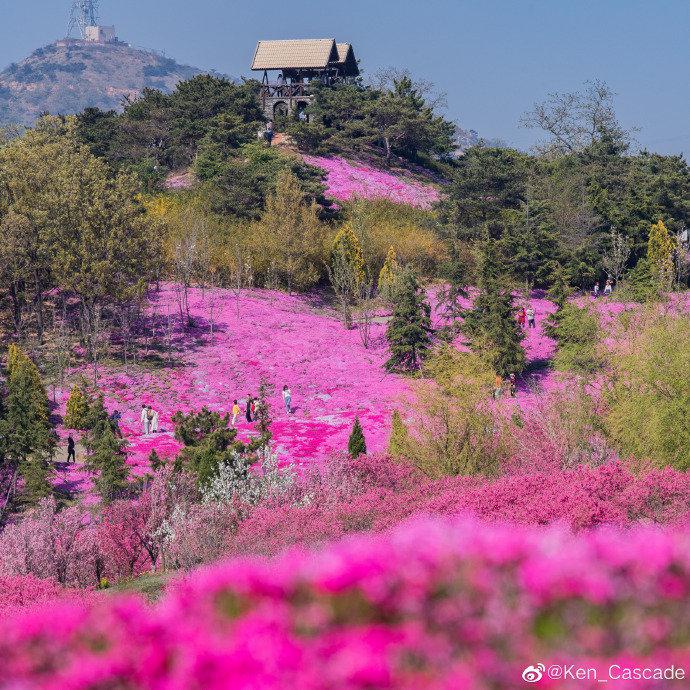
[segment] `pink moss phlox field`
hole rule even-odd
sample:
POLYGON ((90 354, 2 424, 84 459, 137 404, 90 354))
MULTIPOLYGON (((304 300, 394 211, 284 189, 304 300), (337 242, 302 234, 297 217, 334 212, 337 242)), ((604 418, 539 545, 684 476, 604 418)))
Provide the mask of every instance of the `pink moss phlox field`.
MULTIPOLYGON (((243 559, 215 565, 183 579, 152 607, 135 598, 104 598, 85 608, 65 603, 0 622, 0 677, 8 688, 84 690, 97 687, 135 687, 143 690, 248 689, 352 690, 370 688, 469 690, 521 687, 521 671, 530 664, 562 661, 605 669, 612 662, 648 666, 675 664, 688 667, 690 652, 684 630, 690 615, 690 538, 686 532, 655 528, 641 528, 619 532, 609 528, 576 535, 561 527, 542 529, 493 525, 466 518, 419 518, 385 533, 353 536, 315 553, 297 549, 271 561, 243 559)), ((544 687, 574 689, 600 687, 595 681, 544 683, 544 687)), ((621 682, 616 686, 630 690, 636 684, 621 682)), ((669 687, 651 682, 646 689, 669 687)))
POLYGON ((434 187, 422 184, 411 179, 379 170, 362 163, 354 163, 338 157, 332 158, 305 156, 304 161, 311 165, 325 170, 327 174, 327 188, 326 195, 336 200, 347 201, 355 197, 366 199, 381 198, 419 208, 428 209, 440 199, 439 193, 434 187))
MULTIPOLYGON (((344 449, 356 414, 360 416, 369 450, 379 451, 385 448, 392 409, 409 390, 405 379, 385 373, 383 364, 387 358, 384 323, 374 325, 374 346, 365 350, 356 329, 346 331, 334 314, 320 312, 303 297, 258 290, 243 293, 239 301, 239 319, 234 294, 228 290, 190 290, 190 308, 197 327, 185 333, 180 331, 174 287, 166 286, 151 299, 150 316, 156 322, 156 337, 165 342, 164 323, 169 313, 173 321, 177 366, 172 368, 127 370, 101 367, 100 385, 109 411, 119 410, 122 414, 121 427, 127 441, 128 462, 138 475, 148 470, 148 456, 154 448, 162 458, 175 456, 181 445, 174 439, 171 418, 176 411, 198 411, 203 406, 223 413, 230 412, 234 399, 239 399, 243 412, 238 421, 239 437, 247 441, 256 431, 244 418, 244 404, 247 394, 256 395, 262 375, 275 387, 270 402, 274 422, 272 429, 277 449, 295 462, 307 462, 344 449), (160 433, 143 436, 140 420, 141 404, 150 404, 160 412, 160 433), (287 416, 280 392, 284 384, 290 385, 295 413, 287 416), (214 338, 210 337, 209 310, 214 305, 214 338)), ((91 483, 78 465, 60 469, 57 480, 88 492, 91 483)), ((64 415, 66 392, 58 412, 64 415)), ((82 372, 89 376, 88 366, 82 372)))

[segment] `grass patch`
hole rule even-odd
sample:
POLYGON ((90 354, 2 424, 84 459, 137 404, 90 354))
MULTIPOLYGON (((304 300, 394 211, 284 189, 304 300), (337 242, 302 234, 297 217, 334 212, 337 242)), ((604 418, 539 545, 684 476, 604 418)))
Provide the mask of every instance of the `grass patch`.
POLYGON ((142 595, 151 603, 156 602, 163 594, 167 585, 171 578, 171 574, 167 573, 148 573, 135 578, 121 580, 106 591, 113 593, 136 593, 142 595))

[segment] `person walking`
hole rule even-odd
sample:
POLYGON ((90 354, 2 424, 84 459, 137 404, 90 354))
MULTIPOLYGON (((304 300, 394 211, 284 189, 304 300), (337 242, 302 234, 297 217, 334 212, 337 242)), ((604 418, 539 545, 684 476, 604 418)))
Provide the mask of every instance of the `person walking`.
POLYGON ((241 412, 241 410, 238 403, 238 400, 234 400, 234 402, 232 408, 232 422, 231 422, 233 429, 236 425, 236 423, 237 419, 241 412))
POLYGON ((67 465, 71 462, 76 463, 76 457, 75 442, 72 436, 70 435, 67 442, 67 465))
POLYGON ((497 374, 495 378, 495 386, 493 394, 494 399, 497 400, 501 397, 503 390, 503 380, 501 376, 497 374))
POLYGON ((527 320, 529 329, 530 328, 536 328, 535 314, 534 309, 530 306, 526 311, 527 320))
POLYGON ((282 394, 284 401, 287 413, 292 415, 291 398, 291 392, 288 386, 286 384, 283 388, 282 394))
POLYGON ((250 394, 247 395, 246 408, 246 418, 247 422, 251 423, 252 421, 252 416, 253 400, 250 394))
POLYGON ((612 282, 609 278, 606 282, 604 290, 604 295, 609 297, 612 293, 612 282))
POLYGON ((593 289, 593 294, 595 298, 595 299, 599 297, 600 293, 600 286, 599 282, 596 282, 593 289))
POLYGON ((140 420, 142 424, 143 430, 143 435, 148 435, 150 430, 149 411, 146 405, 142 405, 141 415, 140 416, 140 420))
POLYGON ((517 391, 516 382, 516 377, 515 373, 511 373, 509 376, 509 385, 510 393, 511 397, 515 398, 516 396, 517 391))
POLYGON ((150 427, 151 433, 158 433, 159 429, 159 415, 157 410, 150 408, 151 416, 151 420, 150 427))
POLYGON ((519 312, 518 315, 518 322, 521 327, 524 328, 526 323, 526 312, 525 307, 522 307, 519 312))

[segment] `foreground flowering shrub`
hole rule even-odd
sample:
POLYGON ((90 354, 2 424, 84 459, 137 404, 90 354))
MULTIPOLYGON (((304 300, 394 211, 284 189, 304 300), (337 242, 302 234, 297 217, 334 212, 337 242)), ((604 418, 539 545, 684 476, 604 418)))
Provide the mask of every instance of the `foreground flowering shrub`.
MULTIPOLYGON (((601 669, 602 675, 610 663, 635 666, 683 665, 690 661, 687 621, 690 616, 690 539, 686 533, 647 528, 622 533, 606 529, 576 536, 562 528, 543 530, 490 525, 469 519, 425 519, 403 524, 389 533, 351 538, 314 555, 299 549, 271 562, 242 560, 212 567, 182 580, 152 609, 138 599, 102 599, 85 610, 70 604, 0 622, 0 676, 9 688, 164 688, 171 690, 238 688, 298 688, 302 690, 377 688, 483 689, 520 687, 523 668, 540 663, 574 663, 601 669)), ((597 681, 545 681, 541 687, 597 688, 597 681)), ((648 682, 646 688, 669 687, 648 682)))
POLYGON ((486 520, 538 525, 560 522, 580 531, 604 524, 623 526, 653 523, 677 523, 690 512, 690 475, 669 468, 637 474, 622 463, 613 462, 597 467, 583 465, 572 469, 508 475, 492 481, 479 478, 457 477, 431 481, 413 468, 382 456, 364 456, 357 459, 335 458, 320 468, 293 478, 289 467, 263 477, 265 493, 256 494, 260 484, 251 479, 241 488, 235 483, 219 483, 199 501, 192 476, 174 473, 170 466, 159 470, 138 499, 117 501, 102 509, 85 512, 76 506, 61 511, 50 498, 0 533, 0 576, 34 576, 70 587, 93 588, 104 576, 112 583, 151 571, 187 569, 231 555, 257 554, 275 555, 296 544, 313 546, 331 542, 351 533, 367 531, 381 532, 419 513, 451 516, 471 512, 486 520))
POLYGON ((485 520, 529 525, 566 524, 576 530, 590 529, 602 525, 630 526, 635 524, 676 523, 690 514, 690 475, 667 468, 637 475, 622 463, 612 463, 599 467, 582 466, 568 470, 509 475, 493 481, 460 477, 432 481, 400 468, 383 457, 358 460, 350 472, 360 474, 360 481, 350 485, 350 491, 335 495, 329 490, 314 494, 308 504, 260 505, 238 524, 236 532, 229 535, 227 549, 234 554, 256 553, 270 555, 279 553, 289 546, 301 544, 320 545, 354 532, 385 530, 415 515, 430 514, 449 516, 470 512, 485 520), (387 482, 380 480, 389 472, 396 480, 387 482))

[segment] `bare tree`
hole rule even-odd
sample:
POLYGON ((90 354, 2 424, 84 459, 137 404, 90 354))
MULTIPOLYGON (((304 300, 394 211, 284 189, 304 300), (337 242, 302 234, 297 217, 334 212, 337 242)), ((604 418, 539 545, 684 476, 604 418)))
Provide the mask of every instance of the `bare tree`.
POLYGON ((522 126, 532 129, 540 129, 550 135, 550 140, 538 147, 544 152, 559 154, 566 154, 580 151, 598 141, 605 135, 612 137, 623 144, 630 143, 631 134, 623 129, 618 122, 612 104, 615 94, 602 80, 586 81, 584 91, 568 93, 551 93, 544 102, 535 104, 532 110, 521 117, 522 126))
POLYGON ((209 221, 193 210, 189 210, 180 214, 170 232, 170 251, 173 274, 175 278, 175 292, 182 322, 186 326, 193 326, 189 305, 189 291, 192 285, 196 281, 203 285, 210 268, 210 253, 208 239, 210 235, 209 221))
POLYGON ((230 285, 236 301, 236 315, 239 320, 240 317, 240 302, 243 289, 252 287, 253 283, 253 273, 251 256, 239 243, 234 246, 233 255, 230 261, 230 285))
POLYGON ((613 228, 610 235, 610 244, 603 257, 603 265, 608 275, 614 282, 617 285, 622 277, 631 253, 632 246, 630 240, 621 234, 617 229, 613 228))
POLYGON ((372 345, 372 329, 376 313, 377 302, 374 296, 374 288, 372 282, 368 282, 361 287, 360 294, 357 305, 357 312, 356 322, 361 341, 366 350, 372 345))
POLYGON ((674 253, 674 271, 678 289, 683 290, 687 284, 688 275, 690 267, 688 264, 688 260, 689 240, 688 242, 689 233, 684 224, 676 235, 676 250, 674 253))
POLYGON ((352 308, 355 303, 359 293, 360 286, 357 274, 353 269, 351 258, 347 254, 343 245, 339 244, 334 248, 331 260, 331 264, 326 266, 330 281, 333 288, 344 325, 348 329, 352 328, 353 323, 352 308))

